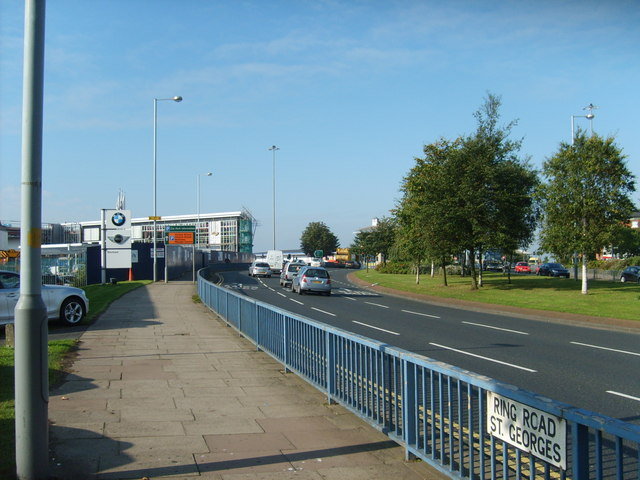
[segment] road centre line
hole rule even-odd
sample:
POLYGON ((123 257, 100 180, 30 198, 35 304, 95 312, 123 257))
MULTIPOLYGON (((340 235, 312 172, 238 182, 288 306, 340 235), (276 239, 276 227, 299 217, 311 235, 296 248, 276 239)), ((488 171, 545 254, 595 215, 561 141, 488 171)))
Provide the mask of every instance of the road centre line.
POLYGON ((286 295, 280 292, 276 292, 277 294, 283 297, 287 297, 286 295))
POLYGON ((300 305, 304 305, 304 303, 295 299, 291 298, 288 299, 300 305))
POLYGON ((351 297, 345 297, 347 296, 343 297, 344 298, 352 301, 356 301, 357 300, 351 297))
POLYGON ((383 305, 371 302, 363 302, 370 305, 388 309, 390 307, 383 305))
POLYGON ((416 315, 428 317, 433 318, 440 319, 441 317, 433 315, 417 312, 406 310, 401 310, 402 312, 411 314, 416 315))
POLYGON ((640 402, 640 397, 636 397, 626 394, 614 391, 608 390, 605 392, 607 393, 618 396, 633 400, 640 402))
POLYGON ((465 324, 482 327, 492 329, 508 332, 523 335, 529 335, 529 333, 515 330, 498 327, 477 323, 465 321, 461 323, 465 324))
POLYGON ((385 332, 394 335, 398 336, 400 335, 399 333, 388 330, 378 327, 364 323, 357 321, 351 321, 354 323, 370 328, 385 332))
POLYGON ((571 344, 588 347, 598 349, 610 351, 620 353, 637 356, 640 356, 640 353, 622 350, 605 347, 577 342, 571 342, 571 344))
POLYGON ((323 313, 327 315, 334 316, 335 318, 336 314, 331 313, 314 307, 312 307, 310 308, 313 310, 315 310, 319 312, 323 313))
POLYGON ((535 373, 538 371, 513 364, 482 356, 461 350, 446 346, 430 342, 429 344, 441 348, 477 358, 500 364, 518 369, 533 373, 535 373))

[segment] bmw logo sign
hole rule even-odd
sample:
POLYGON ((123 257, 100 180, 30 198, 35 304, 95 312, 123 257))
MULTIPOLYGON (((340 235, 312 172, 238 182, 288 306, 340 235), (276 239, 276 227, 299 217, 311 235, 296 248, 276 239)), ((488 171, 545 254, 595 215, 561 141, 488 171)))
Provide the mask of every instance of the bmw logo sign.
POLYGON ((125 215, 121 212, 117 212, 115 213, 114 213, 111 220, 114 225, 118 227, 120 227, 125 224, 126 220, 126 219, 125 215))

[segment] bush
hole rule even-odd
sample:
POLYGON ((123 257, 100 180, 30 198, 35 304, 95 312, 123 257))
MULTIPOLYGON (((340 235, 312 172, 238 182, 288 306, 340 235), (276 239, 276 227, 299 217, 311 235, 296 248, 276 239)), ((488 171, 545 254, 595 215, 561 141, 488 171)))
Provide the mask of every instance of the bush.
POLYGON ((588 268, 592 269, 609 270, 622 270, 628 266, 640 265, 640 257, 636 256, 637 257, 629 257, 624 259, 602 260, 594 260, 588 262, 588 268))
MULTIPOLYGON (((380 273, 391 274, 416 274, 416 269, 415 265, 407 262, 400 262, 390 261, 384 264, 380 264, 376 266, 376 270, 380 273)), ((420 274, 426 274, 430 273, 430 267, 426 266, 420 266, 420 274)))

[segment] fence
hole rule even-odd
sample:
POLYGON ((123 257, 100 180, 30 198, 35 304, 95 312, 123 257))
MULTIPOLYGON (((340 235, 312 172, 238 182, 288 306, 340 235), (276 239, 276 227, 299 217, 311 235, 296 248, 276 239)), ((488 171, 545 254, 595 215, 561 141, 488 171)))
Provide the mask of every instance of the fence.
MULTIPOLYGON (((48 285, 69 285, 77 287, 82 287, 87 285, 87 258, 86 251, 68 253, 49 253, 43 252, 41 259, 42 283, 48 285)), ((20 257, 7 259, 0 265, 0 269, 4 270, 20 272, 20 257)))
POLYGON ((247 298, 207 281, 200 270, 198 277, 198 293, 203 302, 261 349, 325 393, 329 402, 338 402, 402 445, 408 454, 418 457, 453 478, 474 479, 602 479, 640 479, 640 427, 569 406, 476 374, 305 318, 258 301, 247 298))

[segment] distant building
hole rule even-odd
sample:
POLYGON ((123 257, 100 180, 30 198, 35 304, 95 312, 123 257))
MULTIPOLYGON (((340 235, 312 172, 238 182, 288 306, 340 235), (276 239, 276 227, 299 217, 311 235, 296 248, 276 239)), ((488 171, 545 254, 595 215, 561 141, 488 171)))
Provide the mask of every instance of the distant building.
MULTIPOLYGON (((166 226, 193 225, 197 228, 196 242, 203 247, 217 251, 244 253, 253 253, 253 240, 256 224, 255 220, 247 210, 234 212, 212 213, 196 215, 163 216, 161 220, 156 222, 156 237, 159 242, 164 241, 164 232, 166 226)), ((53 224, 42 224, 42 244, 82 244, 101 243, 101 220, 53 224)), ((0 250, 18 250, 20 246, 20 225, 0 222, 0 250)), ((153 221, 145 217, 132 219, 132 242, 153 242, 153 221)))

